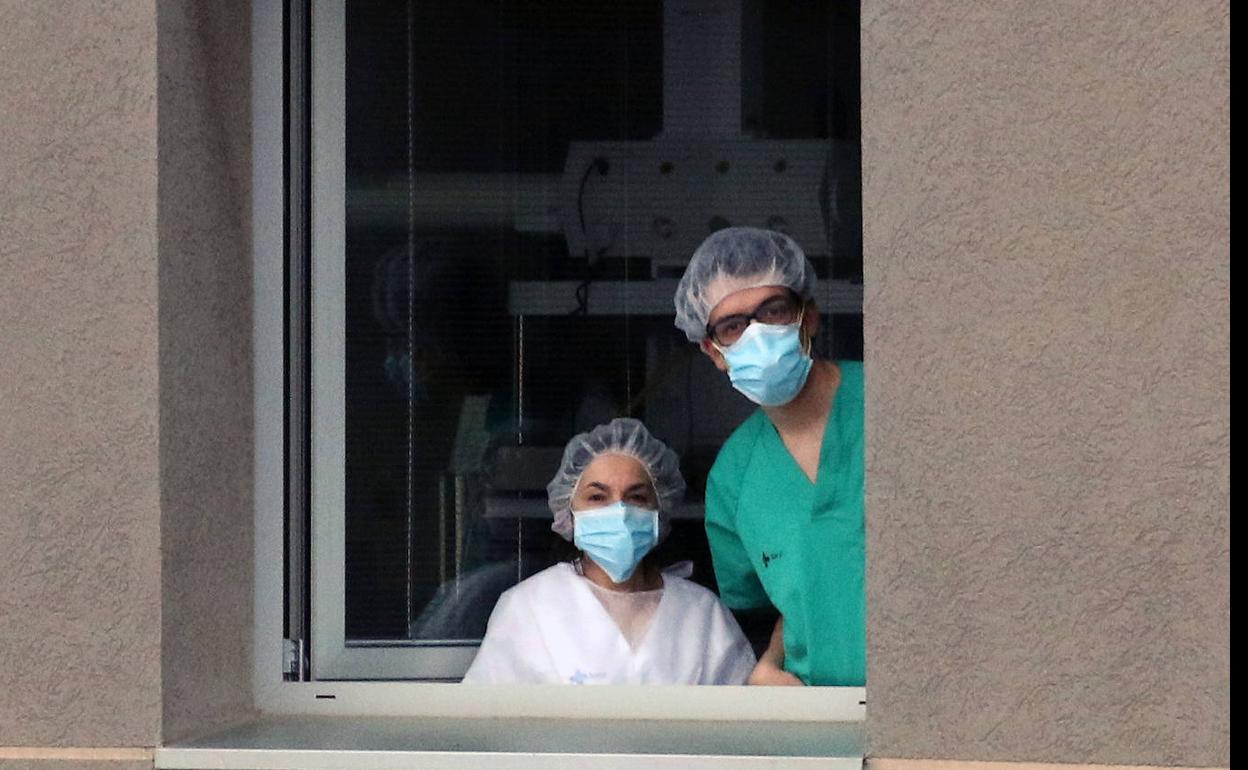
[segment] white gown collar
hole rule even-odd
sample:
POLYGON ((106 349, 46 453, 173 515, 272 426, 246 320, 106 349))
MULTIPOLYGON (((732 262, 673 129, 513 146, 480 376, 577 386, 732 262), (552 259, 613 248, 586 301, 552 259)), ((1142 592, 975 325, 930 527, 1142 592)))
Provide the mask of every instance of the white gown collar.
POLYGON ((671 624, 667 616, 672 611, 671 580, 665 580, 665 590, 648 630, 636 650, 632 650, 614 621, 592 591, 586 578, 578 575, 571 564, 563 563, 550 568, 549 580, 543 580, 534 604, 538 630, 549 650, 562 681, 582 684, 636 682, 657 645, 662 646, 660 629, 671 624))

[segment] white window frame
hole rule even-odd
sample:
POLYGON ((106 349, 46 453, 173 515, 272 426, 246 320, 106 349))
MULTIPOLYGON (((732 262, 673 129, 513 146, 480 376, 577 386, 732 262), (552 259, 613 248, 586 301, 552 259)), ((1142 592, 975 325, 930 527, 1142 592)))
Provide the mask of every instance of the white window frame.
MULTIPOLYGON (((720 686, 490 686, 411 681, 283 681, 284 550, 284 349, 284 248, 283 17, 282 0, 258 0, 253 6, 253 172, 255 411, 255 589, 254 688, 256 709, 267 714, 355 715, 487 718, 544 718, 636 720, 674 719, 737 722, 793 722, 860 723, 865 717, 865 688, 858 687, 757 688, 720 686)), ((328 276, 314 274, 314 301, 331 303, 329 307, 315 306, 321 338, 341 345, 341 305, 333 317, 333 298, 320 295, 315 284, 328 276)), ((341 400, 337 406, 314 406, 313 422, 326 438, 342 441, 341 400)), ((337 123, 314 116, 313 152, 336 145, 341 159, 341 109, 337 123)), ((323 220, 312 225, 319 248, 341 248, 342 219, 336 222, 323 220)), ((341 485, 327 484, 317 489, 314 505, 337 505, 341 522, 341 485)), ((327 576, 313 574, 313 602, 325 592, 341 591, 341 582, 317 586, 327 576)), ((320 13, 341 15, 344 0, 316 0, 320 13)), ((322 536, 341 537, 341 523, 313 523, 322 536)), ((322 372, 315 386, 342 389, 332 372, 322 372)), ((353 666, 372 664, 368 653, 329 671, 350 671, 353 666)), ((319 51, 342 49, 339 39, 314 41, 319 51)), ((328 25, 316 23, 314 34, 327 34, 328 25)), ((321 183, 313 194, 333 194, 321 183)), ((341 90, 321 97, 341 99, 341 90)))

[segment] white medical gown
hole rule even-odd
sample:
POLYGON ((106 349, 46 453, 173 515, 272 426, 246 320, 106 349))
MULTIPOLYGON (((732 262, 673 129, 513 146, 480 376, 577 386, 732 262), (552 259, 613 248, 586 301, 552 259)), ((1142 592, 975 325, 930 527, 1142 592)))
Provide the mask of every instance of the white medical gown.
POLYGON ((463 682, 473 684, 673 684, 744 685, 756 662, 752 649, 729 611, 710 590, 682 578, 665 573, 662 597, 647 630, 634 650, 586 580, 569 563, 560 563, 536 574, 503 593, 491 614, 483 643, 463 682))

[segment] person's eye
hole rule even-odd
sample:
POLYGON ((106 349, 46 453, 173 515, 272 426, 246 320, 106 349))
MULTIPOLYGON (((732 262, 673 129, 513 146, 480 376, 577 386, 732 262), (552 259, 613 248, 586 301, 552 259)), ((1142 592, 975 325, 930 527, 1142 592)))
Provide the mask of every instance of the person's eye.
POLYGON ((760 308, 757 315, 762 322, 771 324, 780 323, 784 323, 791 319, 793 314, 793 310, 791 304, 786 301, 783 300, 769 303, 760 308))
POLYGON ((745 319, 740 317, 735 317, 725 320, 716 325, 717 334, 722 337, 730 337, 741 333, 744 329, 746 325, 745 319))

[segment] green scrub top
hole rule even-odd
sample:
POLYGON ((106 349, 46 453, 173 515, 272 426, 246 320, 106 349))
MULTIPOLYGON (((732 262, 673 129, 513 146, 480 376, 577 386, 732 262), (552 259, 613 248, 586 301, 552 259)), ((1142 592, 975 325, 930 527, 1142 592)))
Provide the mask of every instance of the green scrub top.
POLYGON ((824 434, 816 481, 813 485, 783 443, 776 429, 761 408, 743 423, 724 444, 709 475, 706 496, 706 527, 721 597, 731 609, 748 609, 773 605, 784 617, 785 669, 809 685, 863 686, 865 682, 864 415, 863 367, 862 362, 840 362, 841 378, 824 434))

